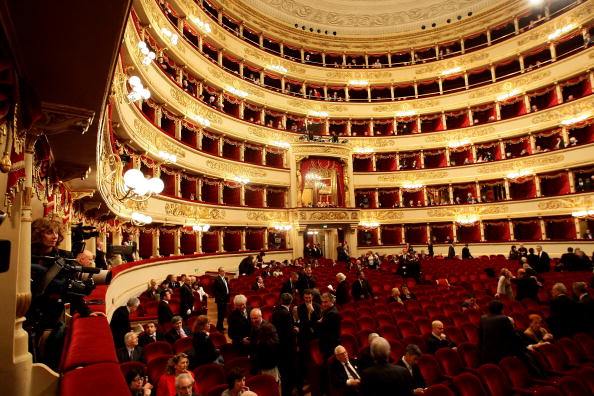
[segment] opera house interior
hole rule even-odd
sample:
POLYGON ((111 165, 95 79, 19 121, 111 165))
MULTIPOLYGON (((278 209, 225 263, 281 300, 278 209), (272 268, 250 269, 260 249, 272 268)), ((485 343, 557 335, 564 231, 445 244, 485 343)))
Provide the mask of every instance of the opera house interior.
POLYGON ((8 395, 250 395, 379 395, 370 380, 374 366, 353 375, 336 345, 361 364, 366 353, 376 365, 388 344, 390 358, 414 372, 405 358, 414 355, 425 382, 401 394, 496 396, 527 393, 568 396, 594 394, 594 327, 578 319, 594 313, 584 299, 594 297, 592 270, 594 242, 594 0, 125 0, 36 2, 0 0, 0 256, 0 388, 8 395), (493 300, 502 303, 516 331, 532 329, 536 314, 555 338, 524 347, 521 358, 483 359, 485 315, 491 315, 493 300), (250 307, 247 337, 236 342, 231 318, 242 302, 250 307), (276 326, 278 365, 262 363, 271 357, 260 349, 269 321, 276 326), (307 327, 298 308, 311 309, 311 294, 321 302, 320 318, 307 327), (433 351, 427 337, 436 336, 435 322, 455 344, 433 351), (161 335, 181 334, 181 339, 142 344, 151 322, 161 335), (296 334, 286 335, 278 308, 286 307, 296 334), (216 350, 216 359, 201 358, 197 336, 216 350), (559 312, 560 283, 576 309, 559 312), (344 363, 346 386, 334 380, 333 363, 344 363), (334 309, 341 314, 335 339, 327 322, 334 309), (143 359, 133 359, 133 338, 144 347, 143 359), (343 296, 336 289, 343 276, 352 288, 343 296), (177 358, 190 355, 189 369, 180 370, 177 358), (524 295, 524 282, 535 284, 533 299, 524 295), (175 316, 162 321, 163 300, 175 316), (125 330, 115 328, 125 310, 125 330), (192 301, 184 303, 185 286, 192 301), (368 337, 377 332, 383 343, 368 337), (239 374, 239 388, 230 380, 239 374))

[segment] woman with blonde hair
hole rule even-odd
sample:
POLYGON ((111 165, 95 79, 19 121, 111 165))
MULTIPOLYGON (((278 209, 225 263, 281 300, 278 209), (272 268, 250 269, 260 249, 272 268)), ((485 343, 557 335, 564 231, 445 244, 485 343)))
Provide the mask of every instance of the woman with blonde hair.
POLYGON ((497 298, 504 296, 508 297, 510 299, 514 299, 513 291, 512 286, 511 280, 513 277, 510 271, 506 268, 501 268, 500 275, 497 286, 497 290, 495 296, 497 298))
MULTIPOLYGON (((158 381, 157 391, 156 396, 176 396, 175 382, 175 378, 180 374, 184 373, 188 374, 194 379, 194 373, 188 370, 189 361, 188 356, 184 353, 180 353, 175 355, 168 360, 165 372, 158 381)), ((194 381, 193 392, 198 392, 197 384, 194 381)))

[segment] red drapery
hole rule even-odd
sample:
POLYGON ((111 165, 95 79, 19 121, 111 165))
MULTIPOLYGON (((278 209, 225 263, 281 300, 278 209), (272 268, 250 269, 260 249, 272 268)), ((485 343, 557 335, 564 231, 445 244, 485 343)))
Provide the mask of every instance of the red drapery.
POLYGON ((192 230, 188 231, 184 229, 181 234, 180 243, 180 252, 183 254, 194 254, 197 249, 197 237, 196 233, 192 230))
POLYGON ((576 239, 576 230, 573 218, 569 217, 555 217, 553 218, 546 218, 545 221, 546 227, 546 231, 548 239, 576 239))
POLYGON ((516 240, 541 240, 541 230, 539 222, 536 218, 531 220, 513 220, 514 231, 514 235, 516 240))
POLYGON ((407 243, 416 244, 425 244, 427 241, 426 229, 426 225, 405 225, 405 237, 407 243))
POLYGON ((161 256, 168 256, 174 254, 174 242, 175 234, 173 230, 169 230, 161 229, 159 236, 159 252, 161 256))
POLYGON ((250 229, 246 231, 246 250, 260 250, 264 249, 264 236, 267 229, 260 229, 262 230, 254 229, 250 229))
POLYGON ((480 223, 475 223, 467 225, 463 224, 457 224, 457 235, 458 241, 463 242, 480 242, 480 223))
POLYGON ((217 252, 219 248, 218 231, 209 231, 202 233, 202 251, 205 253, 210 253, 217 252))
POLYGON ((149 258, 152 256, 153 246, 153 234, 150 229, 146 230, 142 229, 139 234, 139 248, 138 246, 139 253, 139 257, 144 259, 145 258, 149 258))
POLYGON ((402 227, 400 226, 386 225, 381 226, 381 231, 382 245, 398 245, 402 243, 402 227))
POLYGON ((335 182, 337 187, 337 206, 342 207, 345 205, 345 196, 344 173, 343 164, 339 161, 334 159, 315 157, 311 157, 303 160, 300 164, 301 180, 301 191, 303 191, 305 178, 308 173, 315 173, 319 170, 320 171, 336 170, 336 178, 335 182))
POLYGON ((510 240, 509 225, 507 221, 483 221, 483 226, 485 238, 486 241, 506 241, 510 240))
POLYGON ((241 250, 241 230, 225 229, 223 232, 223 250, 227 252, 232 251, 236 251, 241 250))
POLYGON ((452 239, 453 234, 452 229, 452 223, 444 223, 442 224, 431 224, 430 229, 432 237, 436 239, 434 240, 439 243, 443 243, 447 241, 452 239))

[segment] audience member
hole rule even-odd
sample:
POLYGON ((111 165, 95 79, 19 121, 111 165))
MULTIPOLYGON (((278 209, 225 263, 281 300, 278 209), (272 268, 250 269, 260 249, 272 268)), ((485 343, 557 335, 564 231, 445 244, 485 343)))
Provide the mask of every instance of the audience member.
POLYGON ((228 388, 224 390, 221 396, 240 396, 244 395, 246 391, 249 391, 249 389, 245 384, 245 374, 242 368, 236 367, 229 371, 229 373, 227 376, 227 382, 228 388))
POLYGON ((504 357, 520 354, 522 348, 521 341, 515 331, 511 320, 507 316, 503 315, 503 303, 497 300, 492 300, 488 307, 488 315, 483 315, 481 318, 478 331, 479 335, 479 340, 478 344, 479 352, 479 359, 481 363, 497 363, 504 357))
POLYGON ((497 288, 495 296, 497 298, 504 296, 510 299, 514 299, 513 290, 511 280, 513 277, 510 271, 506 268, 502 268, 500 272, 500 276, 498 281, 497 288))
POLYGON ((336 305, 341 306, 349 302, 350 301, 349 286, 346 280, 346 276, 342 273, 336 273, 337 286, 335 290, 330 284, 329 288, 331 293, 335 296, 336 300, 336 305))
POLYGON ((462 259, 472 259, 473 257, 470 252, 468 245, 469 244, 465 244, 462 250, 462 259))
POLYGON ((538 273, 542 273, 547 272, 550 270, 550 259, 548 254, 544 251, 543 251, 541 246, 537 244, 536 249, 536 250, 538 258, 537 265, 533 267, 538 273))
POLYGON ((370 333, 367 338, 368 344, 367 346, 359 351, 357 362, 358 372, 361 373, 366 369, 374 365, 374 360, 371 354, 371 349, 370 347, 374 339, 380 336, 378 333, 370 333))
POLYGON ((334 349, 339 343, 341 324, 341 316, 334 304, 335 302, 334 296, 329 293, 324 293, 321 298, 322 304, 322 310, 320 319, 318 320, 317 331, 320 341, 320 350, 326 359, 334 353, 334 349))
POLYGON ((210 327, 210 321, 206 315, 199 315, 194 323, 192 340, 193 350, 193 367, 197 367, 205 364, 214 363, 223 364, 223 360, 218 349, 215 346, 210 337, 209 331, 210 327))
POLYGON ((171 321, 172 327, 165 335, 165 340, 172 344, 174 344, 176 340, 187 337, 191 337, 192 334, 189 328, 183 326, 183 320, 181 316, 174 316, 171 321))
POLYGON ((330 373, 330 381, 333 387, 339 391, 343 395, 348 396, 353 395, 358 395, 358 388, 360 384, 360 375, 355 366, 349 359, 347 350, 343 346, 339 345, 335 347, 334 353, 335 359, 329 369, 330 373))
POLYGON ((129 315, 137 310, 140 304, 140 300, 135 297, 131 297, 127 302, 125 306, 121 306, 116 309, 113 314, 110 322, 110 326, 116 348, 120 348, 124 347, 124 337, 131 329, 129 315))
POLYGON ((527 270, 523 268, 519 268, 517 272, 517 277, 510 280, 516 284, 516 297, 518 301, 522 301, 524 298, 528 298, 534 301, 539 302, 538 296, 538 292, 540 285, 538 281, 535 276, 530 276, 527 271, 527 270))
POLYGON ((131 394, 131 396, 151 396, 152 391, 153 387, 149 382, 145 382, 145 378, 142 372, 138 369, 132 369, 126 373, 125 378, 127 384, 131 394))
POLYGON ((415 295, 409 288, 406 284, 402 284, 401 289, 401 298, 403 301, 412 300, 416 300, 416 296, 415 295))
POLYGON ((258 308, 254 308, 251 312, 253 333, 250 357, 251 357, 252 367, 254 374, 267 374, 273 376, 278 383, 280 380, 280 376, 278 368, 280 357, 280 345, 278 336, 274 325, 261 319, 261 313, 258 308))
POLYGON ((281 294, 286 293, 290 294, 294 297, 298 296, 297 295, 299 274, 296 272, 291 272, 288 280, 283 283, 281 290, 281 294))
POLYGON ((194 374, 188 370, 189 361, 188 356, 184 353, 179 353, 170 358, 167 363, 164 374, 159 378, 157 389, 156 396, 173 396, 177 394, 176 389, 177 382, 176 379, 180 374, 189 374, 191 381, 184 381, 184 383, 189 382, 193 391, 197 392, 197 386, 194 380, 194 374))
POLYGON ((445 347, 455 348, 456 344, 448 339, 444 331, 444 326, 442 322, 438 320, 432 321, 432 331, 430 335, 426 339, 428 351, 429 353, 433 354, 439 349, 445 347))
POLYGON ((192 315, 194 308, 194 294, 191 285, 191 277, 185 276, 183 282, 180 288, 180 315, 185 321, 192 315))
POLYGON ((144 360, 143 348, 137 344, 139 344, 138 336, 135 332, 131 331, 124 336, 124 342, 125 346, 116 350, 116 354, 119 362, 122 363, 132 361, 143 362, 144 360))
POLYGON ((537 314, 530 314, 529 319, 530 323, 528 328, 524 331, 524 335, 525 335, 532 345, 539 345, 543 343, 548 343, 553 341, 553 335, 546 330, 542 325, 543 320, 541 316, 537 314))
POLYGON ((218 275, 215 279, 214 284, 214 290, 215 302, 217 305, 217 322, 216 327, 219 332, 224 332, 224 321, 226 314, 226 308, 230 298, 230 291, 227 279, 225 276, 225 271, 223 267, 218 267, 218 275))
POLYGON ((578 266, 578 258, 574 251, 572 247, 568 247, 567 252, 562 255, 558 263, 555 267, 555 271, 575 271, 578 266))
POLYGON ((403 302, 400 296, 400 290, 396 287, 394 288, 392 288, 390 298, 388 299, 388 303, 397 302, 395 303, 403 304, 403 302))
POLYGON ((262 276, 258 276, 256 279, 256 281, 252 287, 252 290, 257 291, 261 289, 265 289, 266 287, 263 280, 262 276))
POLYGON ((278 369, 280 373, 282 394, 288 396, 292 395, 295 384, 295 373, 297 365, 297 337, 298 331, 291 309, 293 298, 291 294, 283 293, 280 297, 280 304, 274 308, 271 319, 271 321, 275 328, 278 335, 279 343, 279 350, 278 369))
POLYGON ((371 353, 374 360, 375 364, 363 371, 361 375, 360 390, 361 395, 366 396, 374 396, 386 394, 386 392, 397 395, 403 395, 407 396, 412 394, 411 389, 411 379, 407 369, 397 365, 390 364, 388 360, 390 355, 390 345, 388 341, 381 337, 377 337, 371 345, 371 353))
POLYGON ((588 333, 594 330, 594 299, 589 295, 586 282, 574 282, 572 286, 573 293, 578 303, 577 308, 577 312, 579 320, 579 330, 588 333))
POLYGON ((548 320, 550 330, 556 339, 559 339, 563 337, 572 337, 576 332, 577 322, 582 319, 578 317, 577 303, 569 298, 567 295, 567 287, 562 283, 557 283, 552 287, 551 294, 553 298, 550 302, 550 312, 548 320))
POLYGON ((194 392, 196 384, 193 376, 188 373, 181 373, 175 377, 175 386, 176 396, 201 396, 194 392))
POLYGON ((250 314, 252 308, 247 306, 247 299, 243 294, 238 294, 233 298, 234 309, 230 314, 228 318, 228 335, 234 345, 242 355, 248 355, 249 351, 251 327, 250 314))
POLYGON ((361 270, 357 272, 358 279, 353 282, 351 290, 351 293, 354 300, 357 301, 364 299, 375 298, 375 296, 369 283, 365 277, 364 271, 361 270))
POLYGON ((299 292, 300 297, 303 297, 304 290, 309 289, 311 290, 316 288, 316 282, 315 278, 312 274, 312 269, 310 265, 308 265, 304 268, 303 273, 301 273, 297 282, 297 288, 299 292))
POLYGON ((143 347, 153 342, 160 341, 164 341, 164 336, 161 332, 157 330, 155 323, 149 322, 144 325, 144 331, 139 338, 139 345, 143 347))
POLYGON ((396 364, 407 369, 412 379, 411 385, 411 390, 413 394, 418 395, 422 394, 426 387, 426 383, 420 370, 417 364, 417 359, 423 353, 418 346, 413 344, 408 344, 405 349, 405 353, 396 364))

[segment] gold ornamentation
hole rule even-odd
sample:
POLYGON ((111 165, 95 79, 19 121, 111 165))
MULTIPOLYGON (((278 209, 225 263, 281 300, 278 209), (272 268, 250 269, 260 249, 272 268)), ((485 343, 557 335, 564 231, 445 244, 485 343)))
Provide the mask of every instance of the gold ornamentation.
POLYGON ((343 81, 352 80, 388 80, 392 79, 392 73, 388 71, 378 71, 373 69, 369 69, 371 70, 365 71, 332 70, 325 73, 328 79, 335 79, 343 81))
POLYGON ((220 161, 212 160, 208 159, 206 162, 207 167, 225 173, 229 175, 239 176, 258 177, 265 177, 268 175, 265 171, 258 169, 254 169, 249 167, 237 165, 220 161))
POLYGON ((186 150, 168 138, 160 131, 154 129, 154 127, 147 125, 142 121, 137 118, 135 118, 133 122, 135 131, 138 135, 146 140, 149 146, 149 150, 153 150, 156 152, 163 150, 175 155, 179 158, 184 158, 186 150))
POLYGON ((32 299, 32 294, 30 293, 17 293, 16 296, 16 318, 24 317, 28 310, 30 306, 32 299))
POLYGON ((224 72, 219 68, 209 66, 208 71, 213 77, 237 89, 247 92, 252 95, 257 97, 264 98, 265 96, 263 91, 255 88, 249 84, 241 81, 234 77, 228 73, 224 72))
POLYGON ((286 222, 289 221, 289 213, 286 211, 249 211, 247 215, 248 220, 258 221, 259 222, 282 221, 286 222))
POLYGON ((426 65, 415 70, 415 74, 422 74, 439 72, 457 67, 461 67, 463 69, 467 68, 470 64, 474 62, 484 61, 490 58, 489 52, 477 52, 465 55, 448 60, 444 62, 434 62, 430 64, 426 65))
POLYGON ((309 101, 293 99, 288 100, 288 105, 291 107, 298 108, 302 109, 306 111, 322 111, 332 113, 336 113, 345 112, 347 109, 347 107, 343 105, 322 103, 309 103, 309 101))
POLYGON ((585 111, 590 111, 594 109, 594 98, 589 98, 589 99, 577 101, 574 103, 563 105, 558 108, 546 111, 542 114, 536 116, 532 118, 532 123, 535 124, 544 122, 555 121, 560 121, 565 118, 569 118, 574 117, 585 111))
POLYGON ((376 221, 377 220, 396 220, 404 218, 404 211, 400 210, 382 210, 372 211, 362 210, 361 213, 361 220, 365 221, 370 220, 376 221))
POLYGON ((184 109, 184 111, 190 119, 194 115, 198 115, 204 118, 209 120, 212 124, 216 124, 218 125, 222 124, 222 117, 210 110, 199 104, 195 99, 191 99, 188 94, 183 91, 177 87, 171 87, 170 93, 171 97, 177 101, 184 109))
POLYGON ((122 202, 122 206, 132 211, 141 212, 145 212, 148 208, 148 200, 146 201, 138 201, 129 200, 122 202))
POLYGON ((258 60, 267 65, 278 65, 283 67, 287 69, 289 73, 302 75, 306 74, 306 69, 303 67, 295 65, 295 63, 284 60, 276 56, 269 55, 261 51, 248 46, 244 48, 244 53, 246 57, 254 58, 258 60))
POLYGON ((437 208, 428 210, 428 217, 460 217, 469 216, 486 215, 506 213, 508 211, 508 207, 505 205, 478 205, 476 206, 461 207, 457 207, 437 208))
POLYGON ((425 140, 426 142, 439 143, 453 141, 459 141, 467 139, 485 136, 493 134, 495 131, 494 127, 488 126, 490 127, 481 127, 473 128, 467 131, 463 131, 454 133, 438 133, 428 136, 425 140))
POLYGON ((323 145, 304 144, 302 145, 293 145, 293 153, 310 154, 325 154, 338 156, 343 157, 351 157, 351 150, 346 147, 339 147, 335 146, 323 145))
POLYGON ((365 138, 351 138, 353 143, 354 148, 367 148, 371 147, 376 148, 393 147, 396 143, 395 139, 385 138, 371 138, 373 139, 365 138))
POLYGON ((544 210, 565 209, 586 209, 590 208, 594 206, 594 195, 589 195, 585 196, 581 196, 569 198, 562 198, 549 200, 542 202, 538 203, 538 209, 544 210))
POLYGON ((469 98, 472 99, 481 98, 487 96, 504 94, 515 89, 518 89, 523 92, 526 90, 526 86, 534 82, 546 80, 547 77, 551 74, 550 70, 534 73, 530 73, 501 84, 498 84, 482 89, 475 90, 469 93, 469 98))
POLYGON ((184 217, 191 220, 195 219, 198 220, 217 220, 225 218, 225 211, 221 209, 215 208, 202 207, 194 205, 183 204, 175 203, 167 203, 165 207, 165 211, 167 215, 179 217, 184 217))
POLYGON ((310 216, 310 220, 322 221, 326 221, 349 220, 349 212, 339 211, 325 211, 323 212, 313 212, 310 216))
POLYGON ((564 155, 559 154, 557 155, 548 156, 541 158, 528 158, 513 160, 509 162, 498 164, 486 164, 477 168, 477 173, 486 174, 526 169, 532 169, 537 167, 541 167, 546 165, 563 163, 564 155))
POLYGON ((419 180, 430 179, 442 179, 448 176, 448 171, 421 171, 412 173, 406 172, 401 172, 394 174, 384 175, 378 176, 378 182, 406 182, 419 180))
POLYGON ((427 99, 425 100, 421 100, 415 101, 411 103, 393 103, 376 106, 372 107, 372 111, 377 112, 401 112, 413 110, 420 110, 440 106, 440 100, 434 99, 427 99))

